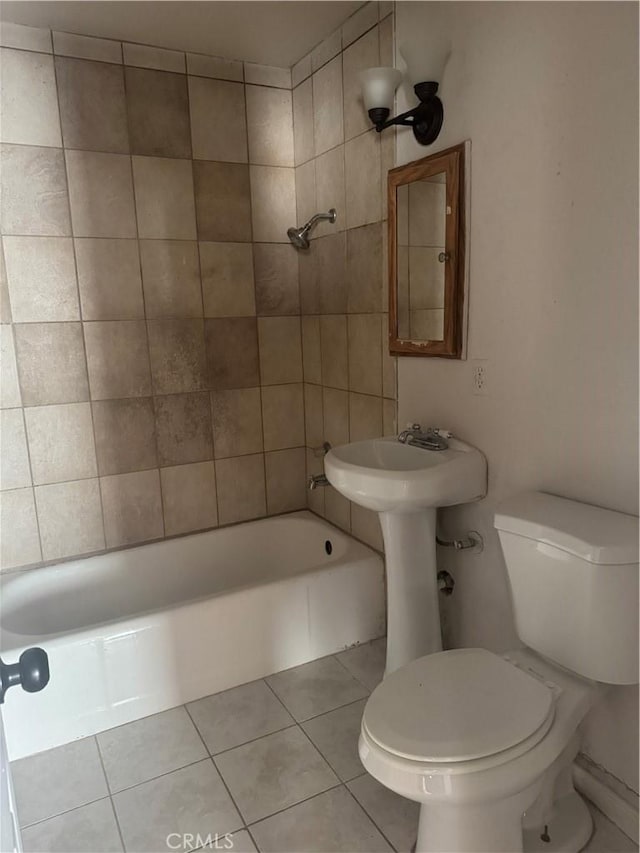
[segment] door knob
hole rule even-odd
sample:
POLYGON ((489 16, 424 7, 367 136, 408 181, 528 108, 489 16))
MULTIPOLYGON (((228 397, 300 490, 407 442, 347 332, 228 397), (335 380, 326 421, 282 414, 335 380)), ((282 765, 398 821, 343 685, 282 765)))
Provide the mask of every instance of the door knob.
POLYGON ((6 664, 0 658, 0 705, 4 702, 5 693, 10 687, 20 684, 24 690, 31 693, 40 691, 48 684, 50 675, 47 653, 42 648, 33 647, 23 652, 16 664, 6 664))

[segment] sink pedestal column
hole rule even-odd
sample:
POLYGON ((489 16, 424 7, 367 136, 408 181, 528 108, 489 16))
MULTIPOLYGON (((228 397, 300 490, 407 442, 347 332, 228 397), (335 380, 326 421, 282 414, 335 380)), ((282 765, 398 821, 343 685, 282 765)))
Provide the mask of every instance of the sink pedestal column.
POLYGON ((387 598, 387 653, 385 675, 419 657, 442 650, 437 580, 436 553, 436 508, 429 508, 410 513, 379 512, 385 547, 387 598))

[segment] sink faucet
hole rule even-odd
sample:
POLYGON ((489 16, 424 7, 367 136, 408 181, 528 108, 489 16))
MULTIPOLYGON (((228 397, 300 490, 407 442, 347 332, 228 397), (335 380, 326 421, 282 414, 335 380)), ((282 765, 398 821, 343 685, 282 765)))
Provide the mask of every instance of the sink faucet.
POLYGON ((416 446, 421 448, 438 451, 447 449, 449 445, 444 433, 445 432, 429 426, 424 432, 419 424, 413 424, 412 427, 401 432, 398 437, 399 442, 416 446))

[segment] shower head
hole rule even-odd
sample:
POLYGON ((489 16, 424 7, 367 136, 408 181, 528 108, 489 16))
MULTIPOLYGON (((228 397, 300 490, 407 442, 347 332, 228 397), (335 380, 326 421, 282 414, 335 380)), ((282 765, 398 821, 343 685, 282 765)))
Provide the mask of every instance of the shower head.
POLYGON ((307 249, 310 247, 309 234, 318 221, 327 220, 333 223, 336 221, 337 213, 335 209, 331 208, 328 213, 320 213, 315 215, 303 226, 298 228, 292 227, 288 229, 287 234, 292 244, 298 249, 307 249))

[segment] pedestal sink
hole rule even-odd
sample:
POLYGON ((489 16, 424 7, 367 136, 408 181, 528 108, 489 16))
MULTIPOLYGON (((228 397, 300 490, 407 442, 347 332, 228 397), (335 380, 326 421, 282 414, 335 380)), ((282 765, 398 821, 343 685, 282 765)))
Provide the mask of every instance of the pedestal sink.
POLYGON ((438 600, 436 557, 436 508, 470 502, 482 498, 486 493, 487 468, 485 459, 480 451, 461 441, 451 438, 447 450, 432 450, 401 443, 393 437, 356 442, 331 449, 325 457, 325 473, 330 483, 348 499, 379 514, 385 546, 387 586, 387 647, 386 674, 416 658, 442 649, 438 600))

